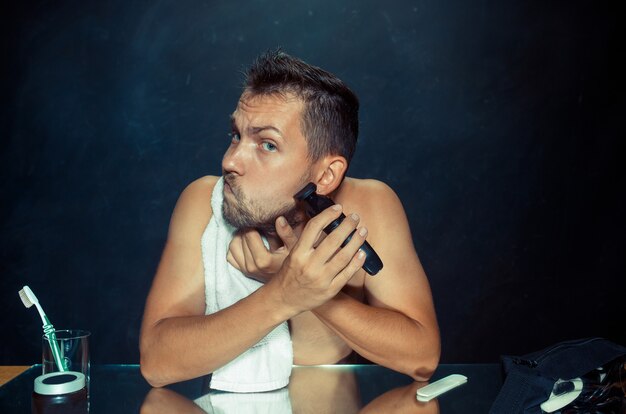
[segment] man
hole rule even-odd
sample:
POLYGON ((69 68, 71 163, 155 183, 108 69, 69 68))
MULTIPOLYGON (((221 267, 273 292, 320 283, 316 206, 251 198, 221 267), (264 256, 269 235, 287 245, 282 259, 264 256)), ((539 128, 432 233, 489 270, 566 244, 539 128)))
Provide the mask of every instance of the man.
POLYGON ((206 176, 192 183, 182 193, 172 215, 167 241, 145 308, 140 343, 142 374, 152 386, 160 386, 212 373, 255 345, 276 327, 288 320, 293 350, 293 363, 303 365, 338 363, 354 351, 370 361, 409 375, 417 380, 427 380, 438 364, 440 349, 438 328, 428 281, 414 249, 406 215, 396 194, 382 182, 344 177, 356 145, 358 126, 358 99, 336 76, 275 50, 260 57, 248 71, 245 87, 232 118, 231 143, 222 160, 223 178, 206 176), (200 240, 217 212, 239 232, 229 241, 228 253, 221 259, 250 278, 264 282, 257 290, 228 307, 206 315, 205 293, 214 288, 205 282, 205 267, 215 264, 204 262, 200 240), (315 183, 319 194, 331 197, 337 204, 309 220, 293 197, 307 182, 315 183), (358 249, 367 238, 385 265, 375 277, 363 271, 364 254, 358 249), (347 217, 328 237, 322 230, 343 212, 347 217), (211 196, 223 199, 221 212, 212 210, 211 196), (353 238, 344 247, 340 245, 356 228, 353 238), (224 190, 212 194, 216 185, 224 190))

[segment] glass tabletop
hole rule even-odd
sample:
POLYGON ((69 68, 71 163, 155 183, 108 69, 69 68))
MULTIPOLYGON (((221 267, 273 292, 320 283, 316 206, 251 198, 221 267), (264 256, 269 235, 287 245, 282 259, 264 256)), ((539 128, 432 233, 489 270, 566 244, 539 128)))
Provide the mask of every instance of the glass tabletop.
MULTIPOLYGON (((289 386, 273 392, 237 394, 208 389, 208 376, 171 385, 164 388, 152 388, 142 377, 138 365, 95 365, 91 367, 89 413, 205 413, 395 413, 487 413, 502 384, 501 366, 497 364, 442 364, 438 368, 430 382, 451 374, 461 374, 468 377, 467 383, 427 403, 418 402, 415 396, 417 389, 428 384, 414 382, 410 377, 376 365, 343 365, 304 367, 294 367, 289 386)), ((0 412, 6 414, 30 412, 34 379, 41 374, 41 365, 35 365, 11 381, 0 387, 0 412)))

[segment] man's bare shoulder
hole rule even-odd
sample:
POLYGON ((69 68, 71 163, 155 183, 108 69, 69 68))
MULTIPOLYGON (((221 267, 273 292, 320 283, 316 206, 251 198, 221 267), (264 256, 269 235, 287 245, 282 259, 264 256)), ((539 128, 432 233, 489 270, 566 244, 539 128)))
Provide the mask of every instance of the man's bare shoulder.
POLYGON ((337 192, 336 201, 345 205, 352 210, 373 213, 384 211, 390 208, 396 208, 401 207, 400 201, 393 189, 385 183, 381 181, 373 179, 359 179, 350 177, 346 177, 337 192))
POLYGON ((208 175, 199 178, 193 181, 187 186, 183 192, 183 194, 187 194, 199 197, 201 199, 208 197, 210 202, 211 193, 213 188, 219 179, 221 177, 208 175))
POLYGON ((403 205, 393 189, 384 182, 373 179, 358 179, 346 177, 342 185, 341 191, 337 193, 336 202, 343 204, 345 213, 358 213, 361 217, 361 224, 367 227, 370 232, 370 239, 378 239, 382 237, 395 237, 398 230, 408 230, 408 222, 403 205))
POLYGON ((220 177, 212 176, 204 176, 194 181, 188 185, 180 195, 173 213, 170 225, 170 238, 184 237, 186 235, 202 232, 212 217, 211 198, 214 187, 220 177))

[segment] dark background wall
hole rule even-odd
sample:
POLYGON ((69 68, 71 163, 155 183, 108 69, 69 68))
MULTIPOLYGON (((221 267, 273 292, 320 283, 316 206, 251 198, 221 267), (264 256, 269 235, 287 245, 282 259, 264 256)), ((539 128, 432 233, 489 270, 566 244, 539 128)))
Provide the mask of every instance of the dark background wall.
POLYGON ((618 13, 602 2, 452 1, 305 1, 24 1, 2 6, 2 94, 0 158, 0 329, 0 364, 27 364, 39 362, 41 327, 35 310, 23 308, 16 292, 26 283, 34 290, 57 328, 84 328, 93 331, 92 359, 93 363, 138 363, 138 332, 144 303, 165 239, 170 213, 182 188, 198 176, 220 173, 220 160, 228 142, 229 116, 239 95, 240 70, 260 52, 276 46, 339 75, 361 96, 361 140, 350 175, 384 180, 397 191, 410 218, 415 244, 431 281, 442 332, 444 362, 496 361, 499 355, 525 353, 565 339, 598 335, 626 344, 624 301, 624 187, 620 136, 624 134, 623 29, 618 28, 618 13))

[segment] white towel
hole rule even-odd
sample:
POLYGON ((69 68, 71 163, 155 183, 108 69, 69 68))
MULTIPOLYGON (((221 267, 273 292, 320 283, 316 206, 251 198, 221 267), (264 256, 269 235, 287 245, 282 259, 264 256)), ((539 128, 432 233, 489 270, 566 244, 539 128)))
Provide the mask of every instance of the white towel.
MULTIPOLYGON (((278 389, 284 387, 288 384, 293 362, 293 351, 287 321, 278 326, 251 348, 226 365, 216 370, 212 376, 210 388, 234 392, 260 392, 278 389)), ((224 221, 222 213, 223 193, 223 178, 220 178, 214 187, 211 202, 213 215, 201 239, 202 253, 205 276, 205 288, 206 314, 211 314, 228 307, 249 295, 260 287, 262 283, 247 277, 228 263, 226 259, 229 246, 236 230, 224 221)))
POLYGON ((287 387, 280 390, 260 393, 251 393, 241 394, 217 392, 213 392, 205 395, 195 400, 194 403, 199 406, 202 410, 209 414, 230 414, 234 413, 241 414, 292 414, 292 410, 289 393, 287 387))

